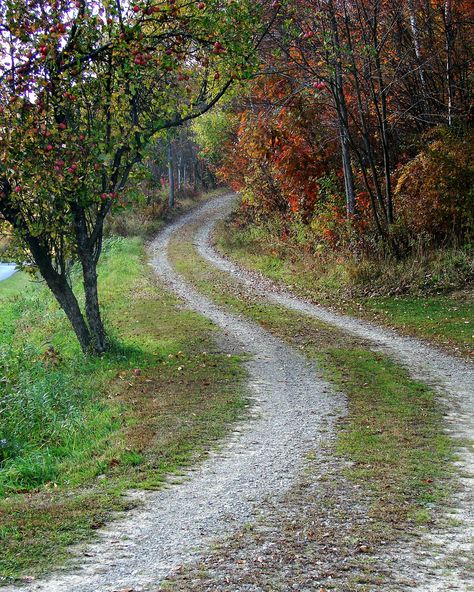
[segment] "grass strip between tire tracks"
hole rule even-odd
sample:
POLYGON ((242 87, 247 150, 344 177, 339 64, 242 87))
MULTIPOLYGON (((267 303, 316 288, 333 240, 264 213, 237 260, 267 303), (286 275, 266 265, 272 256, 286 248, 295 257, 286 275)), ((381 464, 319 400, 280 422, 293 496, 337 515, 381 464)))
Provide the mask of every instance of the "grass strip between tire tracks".
POLYGON ((434 391, 418 381, 411 379, 406 370, 384 355, 370 351, 368 343, 350 336, 317 320, 251 296, 233 279, 214 268, 199 256, 192 245, 192 228, 174 238, 170 248, 170 255, 174 266, 201 291, 222 305, 247 316, 279 337, 284 339, 318 362, 326 377, 348 396, 348 417, 341 423, 338 437, 337 452, 353 462, 347 474, 365 488, 371 500, 371 513, 385 537, 408 524, 429 523, 433 517, 432 510, 447 492, 454 444, 443 432, 443 410, 434 391))

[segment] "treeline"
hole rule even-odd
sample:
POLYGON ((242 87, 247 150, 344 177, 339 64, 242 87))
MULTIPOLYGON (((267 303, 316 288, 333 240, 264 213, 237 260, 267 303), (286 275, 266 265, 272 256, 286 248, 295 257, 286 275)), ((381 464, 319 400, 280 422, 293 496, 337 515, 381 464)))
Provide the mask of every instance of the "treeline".
POLYGON ((449 0, 289 0, 280 7, 279 17, 261 50, 262 70, 249 86, 245 97, 199 124, 198 135, 210 160, 216 162, 220 177, 243 193, 245 209, 254 217, 278 214, 281 218, 310 226, 318 241, 340 247, 344 244, 369 250, 378 247, 400 257, 420 240, 435 245, 466 242, 472 234, 474 212, 472 35, 473 3, 449 0))
POLYGON ((186 125, 156 140, 151 146, 146 164, 149 169, 153 187, 161 187, 161 194, 167 197, 169 207, 173 207, 177 197, 191 197, 216 186, 217 180, 214 174, 206 162, 200 155, 199 147, 194 139, 194 135, 190 126, 186 125))
POLYGON ((159 136, 152 141, 143 156, 142 160, 128 180, 127 189, 117 207, 107 221, 105 231, 107 235, 132 236, 141 236, 144 240, 148 240, 157 233, 167 215, 178 206, 182 206, 188 200, 193 200, 215 188, 221 183, 210 165, 202 155, 202 151, 196 141, 195 133, 190 125, 183 126, 159 136))

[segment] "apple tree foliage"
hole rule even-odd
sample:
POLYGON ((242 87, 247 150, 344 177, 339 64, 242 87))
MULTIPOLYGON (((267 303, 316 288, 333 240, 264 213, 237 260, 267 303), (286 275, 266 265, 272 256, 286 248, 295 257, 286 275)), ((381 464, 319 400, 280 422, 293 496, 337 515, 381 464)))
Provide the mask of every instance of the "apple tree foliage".
POLYGON ((139 0, 131 3, 127 0, 4 0, 0 5, 0 230, 9 236, 10 256, 20 264, 33 266, 40 274, 69 318, 84 352, 100 353, 107 349, 107 338, 100 312, 97 284, 97 266, 102 248, 104 221, 109 212, 118 207, 130 173, 154 135, 200 116, 214 106, 235 80, 248 78, 254 70, 256 49, 265 35, 265 21, 274 9, 254 0, 139 0), (73 264, 80 266, 85 292, 85 305, 83 310, 71 285, 70 272, 73 264))

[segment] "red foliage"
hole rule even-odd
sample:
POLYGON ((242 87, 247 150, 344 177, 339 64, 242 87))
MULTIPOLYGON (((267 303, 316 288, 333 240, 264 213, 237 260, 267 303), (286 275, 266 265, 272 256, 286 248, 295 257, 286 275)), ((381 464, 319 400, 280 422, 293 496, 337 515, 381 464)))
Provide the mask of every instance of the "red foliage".
POLYGON ((290 0, 282 10, 275 34, 263 48, 265 68, 278 73, 257 78, 251 85, 251 99, 239 108, 239 124, 235 140, 227 144, 220 176, 242 194, 244 206, 259 216, 278 211, 284 218, 310 224, 328 242, 339 245, 347 234, 376 234, 397 252, 396 236, 402 223, 409 234, 423 231, 439 240, 462 237, 471 222, 469 210, 472 205, 465 151, 445 141, 417 154, 428 130, 440 128, 468 128, 472 111, 472 78, 468 75, 473 44, 468 30, 472 19, 472 4, 467 2, 430 1, 370 2, 363 0, 332 2, 320 0, 290 0), (354 216, 351 199, 356 205, 354 216))

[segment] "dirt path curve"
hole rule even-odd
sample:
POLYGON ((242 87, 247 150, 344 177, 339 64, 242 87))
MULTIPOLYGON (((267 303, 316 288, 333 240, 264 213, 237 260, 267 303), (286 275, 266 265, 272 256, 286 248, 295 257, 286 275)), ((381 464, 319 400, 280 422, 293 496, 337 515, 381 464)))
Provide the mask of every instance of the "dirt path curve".
MULTIPOLYGON (((344 411, 345 401, 316 372, 312 363, 256 325, 227 313, 199 294, 172 270, 167 258, 167 247, 170 237, 197 214, 192 213, 165 229, 153 243, 152 265, 156 271, 183 300, 187 305, 210 319, 228 334, 230 345, 252 355, 248 364, 250 395, 254 399, 253 418, 240 424, 220 451, 213 454, 192 472, 184 483, 158 492, 142 494, 144 507, 130 513, 126 519, 113 523, 101 532, 99 541, 78 553, 77 568, 72 571, 54 574, 47 579, 31 584, 27 589, 54 592, 109 592, 128 589, 138 592, 157 589, 159 582, 184 563, 199 556, 216 536, 227 534, 254 517, 254 513, 267 497, 277 499, 285 494, 302 473, 307 453, 315 451, 331 436, 333 423, 344 411)), ((21 590, 9 586, 8 591, 21 590)))
POLYGON ((457 465, 460 473, 459 487, 453 496, 444 522, 445 527, 429 534, 431 549, 423 553, 421 548, 418 561, 425 573, 425 578, 420 576, 419 591, 433 592, 449 589, 474 590, 474 577, 472 573, 474 560, 474 365, 447 354, 415 338, 402 336, 395 332, 352 317, 341 315, 302 299, 298 298, 257 273, 246 270, 218 253, 212 245, 211 234, 217 222, 226 218, 234 208, 235 196, 229 195, 210 202, 194 240, 194 245, 201 256, 217 268, 229 274, 247 287, 250 292, 257 293, 273 302, 293 310, 309 315, 358 337, 363 338, 373 343, 373 349, 383 351, 408 369, 413 377, 421 380, 437 389, 446 405, 446 430, 457 438, 465 440, 466 445, 460 447, 457 465), (446 567, 451 567, 451 587, 446 589, 446 567))

